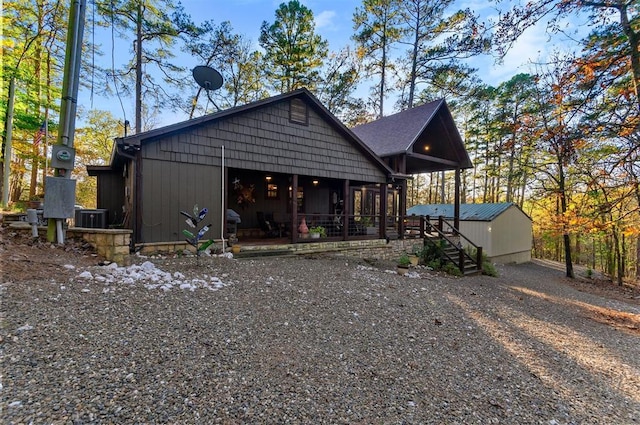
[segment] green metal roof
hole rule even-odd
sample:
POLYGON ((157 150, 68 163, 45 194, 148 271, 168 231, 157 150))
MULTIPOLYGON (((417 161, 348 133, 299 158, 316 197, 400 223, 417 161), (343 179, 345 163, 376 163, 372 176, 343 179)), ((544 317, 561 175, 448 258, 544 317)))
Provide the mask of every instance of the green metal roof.
MULTIPOLYGON (((460 204, 460 220, 475 221, 491 221, 511 207, 519 208, 515 203, 507 203, 464 204, 460 204)), ((407 215, 429 216, 434 217, 442 216, 446 219, 454 219, 454 204, 428 204, 426 205, 417 205, 412 207, 407 210, 407 215)))

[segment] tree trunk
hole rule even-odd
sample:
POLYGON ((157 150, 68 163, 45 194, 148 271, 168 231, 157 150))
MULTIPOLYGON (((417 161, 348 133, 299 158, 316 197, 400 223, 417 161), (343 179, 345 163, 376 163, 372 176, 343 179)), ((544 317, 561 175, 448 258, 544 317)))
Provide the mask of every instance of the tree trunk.
MULTIPOLYGON (((620 22, 624 32, 628 39, 630 47, 630 56, 631 68, 633 76, 633 83, 638 109, 640 109, 640 48, 640 34, 635 32, 630 23, 628 13, 628 5, 623 1, 618 1, 615 7, 617 8, 620 14, 620 22)), ((628 3, 631 5, 632 1, 628 3)))
MULTIPOLYGON (((568 227, 566 223, 563 218, 563 232, 564 251, 566 270, 566 276, 570 278, 575 278, 572 261, 570 237, 568 227)), ((562 160, 560 160, 558 164, 559 168, 559 179, 558 177, 561 212, 564 219, 567 209, 567 205, 564 170, 562 160)))
POLYGON ((640 236, 636 238, 636 259, 635 278, 636 280, 640 280, 640 236))
POLYGON ((136 54, 136 76, 135 95, 136 97, 135 102, 136 124, 136 134, 140 134, 142 130, 142 57, 142 1, 138 1, 137 18, 137 23, 136 54))
POLYGON ((619 286, 622 286, 623 280, 623 275, 624 273, 622 269, 622 264, 623 264, 619 238, 618 231, 615 226, 612 230, 615 260, 616 280, 619 286))
POLYGON ((416 26, 413 30, 415 31, 414 36, 415 34, 414 40, 411 59, 412 59, 412 64, 410 76, 409 89, 409 94, 408 105, 407 105, 409 109, 413 107, 414 97, 416 82, 417 59, 418 53, 419 36, 420 10, 419 6, 417 9, 416 26))

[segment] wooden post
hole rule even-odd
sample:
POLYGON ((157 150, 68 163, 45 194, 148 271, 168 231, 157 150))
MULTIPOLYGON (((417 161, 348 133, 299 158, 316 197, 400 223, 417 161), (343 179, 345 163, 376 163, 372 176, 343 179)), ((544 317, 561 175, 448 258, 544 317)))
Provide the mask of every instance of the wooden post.
POLYGON ((456 231, 460 229, 460 191, 461 177, 460 173, 461 173, 459 166, 455 171, 455 179, 454 212, 454 227, 456 231))
POLYGON ((343 193, 343 233, 342 237, 344 241, 348 239, 349 224, 349 220, 351 215, 351 209, 352 203, 350 189, 350 180, 344 180, 343 193))
POLYGON ((478 247, 477 250, 476 259, 478 270, 482 271, 482 262, 483 252, 482 247, 478 247))
POLYGON ((398 239, 404 239, 405 228, 404 223, 404 219, 406 214, 407 198, 406 200, 407 190, 407 183, 404 179, 401 184, 401 191, 398 215, 399 216, 398 229, 398 239))
POLYGON ((378 237, 382 239, 382 238, 386 238, 386 232, 387 210, 387 184, 380 184, 380 205, 379 218, 380 224, 378 230, 378 237))
POLYGON ((292 181, 291 185, 292 189, 291 195, 292 221, 291 220, 292 230, 291 239, 292 243, 297 243, 298 235, 298 219, 297 202, 298 180, 298 175, 294 174, 292 177, 292 181))

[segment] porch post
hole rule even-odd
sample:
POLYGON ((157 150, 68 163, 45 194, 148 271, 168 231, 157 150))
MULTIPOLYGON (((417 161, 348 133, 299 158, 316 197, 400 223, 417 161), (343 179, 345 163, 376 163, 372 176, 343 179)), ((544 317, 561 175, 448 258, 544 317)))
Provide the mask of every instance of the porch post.
POLYGON ((142 195, 141 191, 142 183, 141 185, 142 175, 142 155, 140 150, 138 150, 135 155, 134 178, 133 186, 134 190, 134 202, 133 207, 134 213, 133 244, 140 243, 142 239, 142 195))
POLYGON ((455 184, 454 207, 454 227, 458 232, 460 228, 459 224, 460 220, 460 195, 461 173, 459 166, 455 171, 455 184))
POLYGON ((380 185, 380 206, 379 217, 380 221, 379 232, 379 238, 387 238, 386 226, 387 228, 387 193, 388 185, 389 184, 385 183, 380 185))
POLYGON ((404 221, 406 214, 407 198, 406 200, 407 194, 407 180, 402 180, 401 186, 400 190, 401 190, 398 215, 399 222, 398 223, 398 239, 404 239, 405 231, 405 225, 404 221))
POLYGON ((298 236, 297 225, 298 220, 297 205, 298 178, 297 173, 292 176, 291 188, 292 186, 291 199, 291 212, 292 210, 291 219, 291 239, 292 243, 297 243, 298 236))
POLYGON ((352 203, 350 189, 350 180, 346 179, 348 180, 344 180, 343 189, 343 232, 342 239, 347 241, 348 237, 349 225, 349 220, 352 213, 351 210, 352 203))

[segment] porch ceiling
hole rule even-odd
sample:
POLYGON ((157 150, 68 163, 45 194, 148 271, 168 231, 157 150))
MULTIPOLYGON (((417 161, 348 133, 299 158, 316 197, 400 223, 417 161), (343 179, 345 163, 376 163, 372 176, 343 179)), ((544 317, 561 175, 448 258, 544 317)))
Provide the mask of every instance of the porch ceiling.
POLYGON ((416 174, 454 170, 460 167, 460 166, 457 162, 441 158, 425 155, 412 153, 408 153, 406 156, 406 173, 411 175, 416 174))

